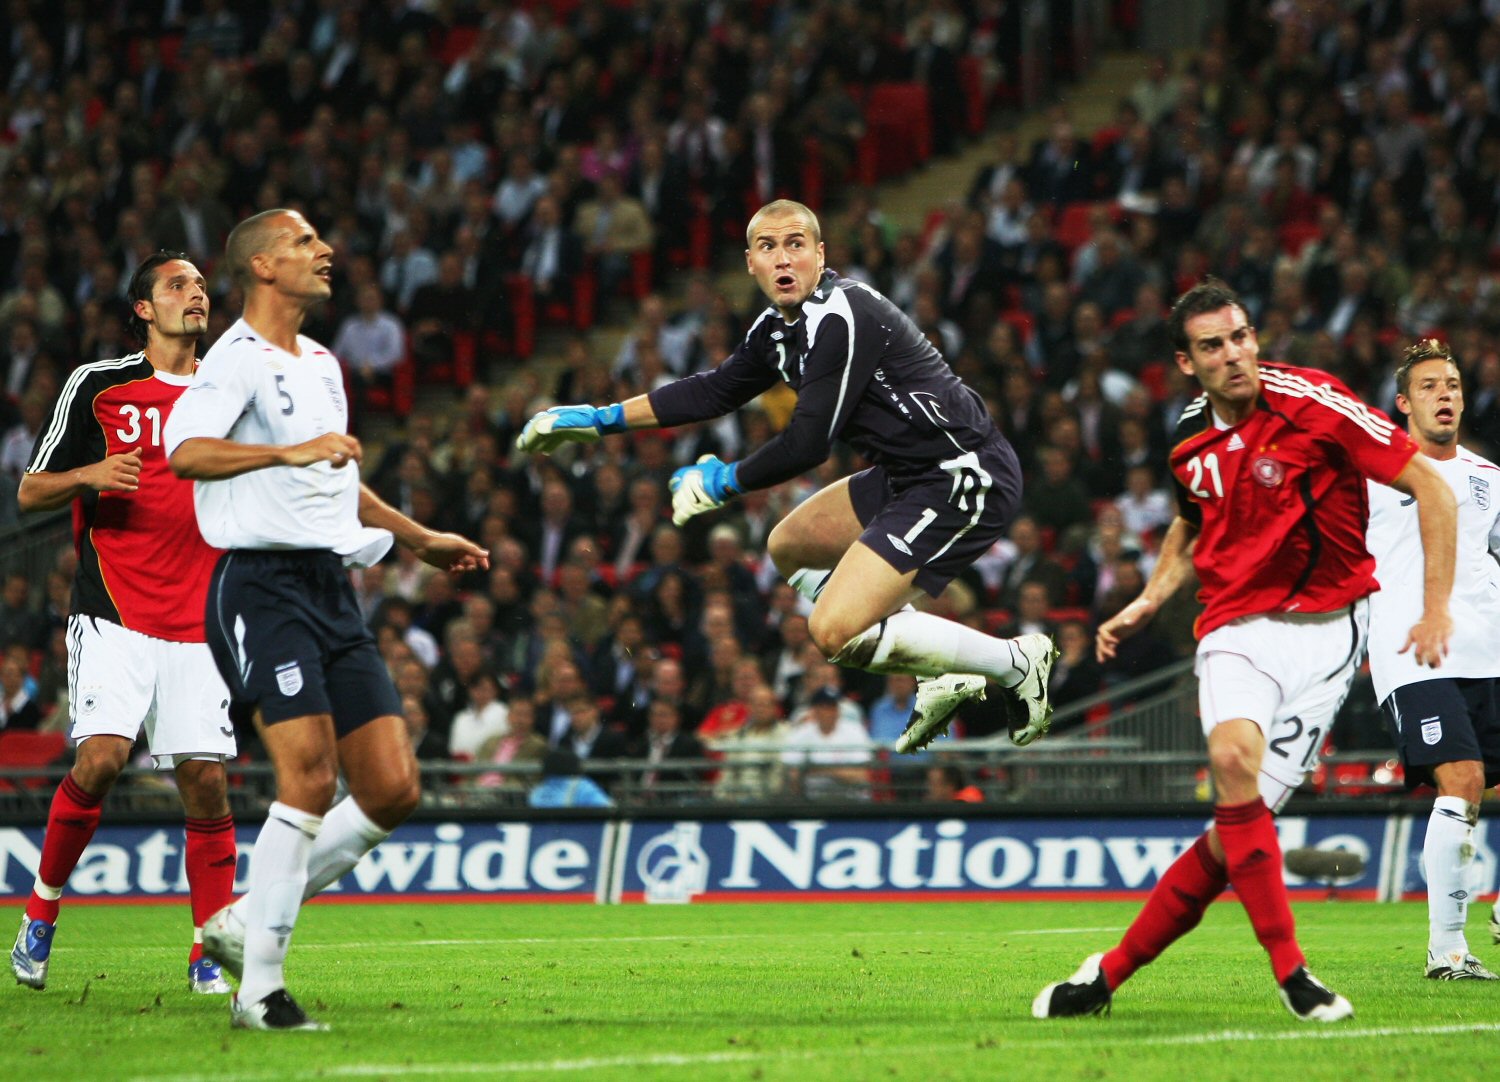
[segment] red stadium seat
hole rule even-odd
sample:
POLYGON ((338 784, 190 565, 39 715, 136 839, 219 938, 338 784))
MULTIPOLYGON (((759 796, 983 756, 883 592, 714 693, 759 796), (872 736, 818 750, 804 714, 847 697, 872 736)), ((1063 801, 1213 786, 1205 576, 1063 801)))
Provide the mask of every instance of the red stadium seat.
POLYGON ((983 79, 979 57, 966 54, 958 60, 958 74, 964 100, 964 128, 970 136, 977 136, 983 132, 987 117, 988 111, 983 92, 983 79))
MULTIPOLYGON (((66 734, 59 732, 39 732, 27 730, 0 730, 0 769, 39 769, 53 764, 64 758, 67 750, 66 734)), ((49 786, 52 782, 44 777, 24 782, 26 788, 39 788, 49 786)), ((0 782, 0 791, 12 791, 14 786, 5 782, 0 782)))
POLYGON ((1289 221, 1282 224, 1278 232, 1279 242, 1283 251, 1294 258, 1300 255, 1304 247, 1320 237, 1321 231, 1316 222, 1302 221, 1289 221))

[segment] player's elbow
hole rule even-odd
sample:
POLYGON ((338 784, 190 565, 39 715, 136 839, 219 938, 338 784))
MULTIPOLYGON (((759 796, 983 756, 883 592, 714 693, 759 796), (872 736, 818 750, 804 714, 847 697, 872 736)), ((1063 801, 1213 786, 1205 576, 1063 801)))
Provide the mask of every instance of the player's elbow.
POLYGON ((28 474, 22 477, 17 494, 17 503, 19 510, 23 513, 31 513, 47 509, 32 477, 28 474))

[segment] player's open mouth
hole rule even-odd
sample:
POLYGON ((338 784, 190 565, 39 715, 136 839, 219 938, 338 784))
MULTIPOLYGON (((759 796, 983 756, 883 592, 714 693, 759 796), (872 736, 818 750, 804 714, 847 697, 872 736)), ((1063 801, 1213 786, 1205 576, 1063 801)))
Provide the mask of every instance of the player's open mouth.
POLYGON ((780 290, 789 290, 795 287, 796 283, 795 276, 789 274, 778 276, 775 280, 775 285, 780 290))
POLYGON ((204 309, 200 307, 190 307, 184 311, 184 316, 192 316, 203 317, 207 314, 204 309))
POLYGON ((1451 423, 1454 419, 1454 411, 1448 407, 1442 407, 1437 410, 1435 414, 1435 419, 1441 423, 1451 423))

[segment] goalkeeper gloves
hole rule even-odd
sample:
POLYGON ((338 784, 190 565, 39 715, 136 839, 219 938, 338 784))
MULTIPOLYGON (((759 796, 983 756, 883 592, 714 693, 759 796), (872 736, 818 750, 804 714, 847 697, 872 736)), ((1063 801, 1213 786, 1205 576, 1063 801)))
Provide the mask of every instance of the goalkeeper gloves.
POLYGON ((731 498, 741 493, 737 483, 737 464, 727 464, 712 455, 704 455, 696 464, 677 469, 668 484, 673 496, 673 523, 680 527, 694 516, 720 507, 731 498))
POLYGON ((603 408, 584 405, 573 405, 553 407, 535 415, 527 423, 515 442, 520 452, 548 454, 567 443, 596 443, 602 436, 627 431, 623 405, 617 403, 603 408))

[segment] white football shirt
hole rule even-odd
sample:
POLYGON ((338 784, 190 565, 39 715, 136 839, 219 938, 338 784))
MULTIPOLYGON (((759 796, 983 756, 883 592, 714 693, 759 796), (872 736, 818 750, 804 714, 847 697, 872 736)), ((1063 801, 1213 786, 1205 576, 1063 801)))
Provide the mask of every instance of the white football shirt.
MULTIPOLYGON (((201 362, 189 388, 180 396, 163 433, 168 457, 186 440, 199 437, 227 439, 242 444, 295 445, 329 432, 347 433, 348 411, 339 362, 328 350, 306 336, 298 336, 298 357, 270 343, 241 318, 220 338, 201 362)), ((230 478, 195 481, 194 496, 199 528, 210 545, 226 549, 330 549, 354 566, 368 566, 383 557, 393 541, 389 531, 362 527, 358 515, 360 479, 356 463, 337 468, 321 461, 308 467, 269 467, 230 478)))
POLYGON ((1377 563, 1376 575, 1381 588, 1370 597, 1369 659, 1377 700, 1383 702, 1395 688, 1421 681, 1446 678, 1479 678, 1500 676, 1500 568, 1492 554, 1500 549, 1500 467, 1460 447, 1456 458, 1444 460, 1427 459, 1452 488, 1458 506, 1457 557, 1450 610, 1454 625, 1449 654, 1438 669, 1417 665, 1414 650, 1398 653, 1423 609, 1424 569, 1416 500, 1392 488, 1368 481, 1370 502, 1367 544, 1377 563))

